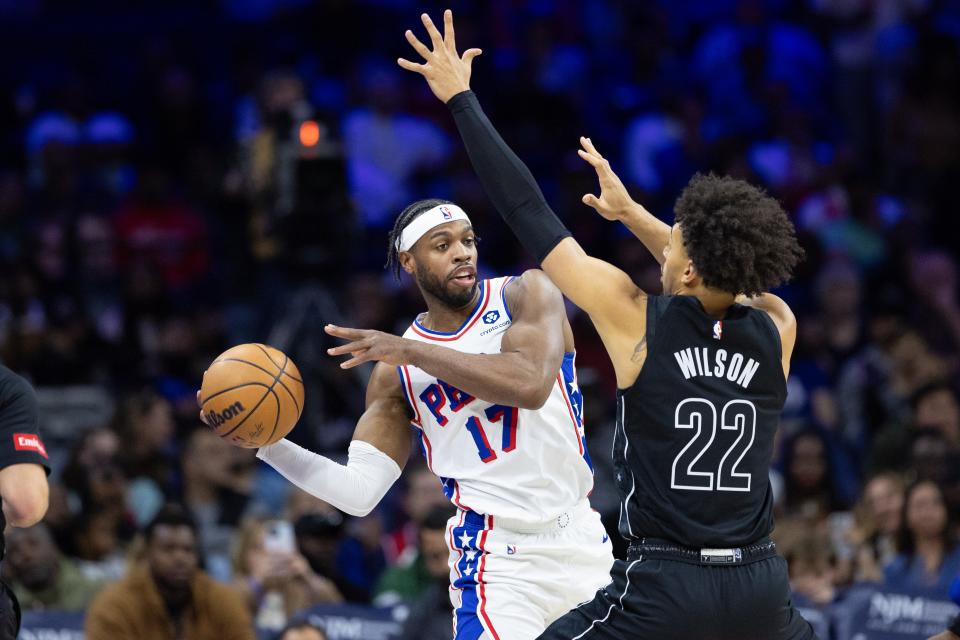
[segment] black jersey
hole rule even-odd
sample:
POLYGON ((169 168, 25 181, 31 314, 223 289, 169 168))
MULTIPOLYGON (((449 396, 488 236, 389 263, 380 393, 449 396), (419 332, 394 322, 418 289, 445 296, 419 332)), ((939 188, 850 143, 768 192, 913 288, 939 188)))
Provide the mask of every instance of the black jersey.
POLYGON ((0 364, 0 468, 20 463, 32 463, 40 465, 49 473, 48 455, 39 434, 39 423, 36 393, 26 380, 0 364))
POLYGON ((687 547, 735 547, 749 544, 769 534, 773 526, 771 489, 768 475, 780 413, 787 394, 782 367, 780 336, 767 313, 741 305, 732 306, 721 321, 710 318, 694 296, 649 296, 647 304, 647 356, 639 377, 631 387, 618 391, 618 412, 614 448, 614 462, 622 501, 619 528, 624 538, 663 538, 687 547))
MULTIPOLYGON (((0 364, 0 469, 16 464, 25 463, 39 464, 49 474, 48 456, 39 433, 37 402, 35 392, 26 380, 0 364)), ((3 529, 7 523, 0 509, 0 560, 4 553, 3 529)))

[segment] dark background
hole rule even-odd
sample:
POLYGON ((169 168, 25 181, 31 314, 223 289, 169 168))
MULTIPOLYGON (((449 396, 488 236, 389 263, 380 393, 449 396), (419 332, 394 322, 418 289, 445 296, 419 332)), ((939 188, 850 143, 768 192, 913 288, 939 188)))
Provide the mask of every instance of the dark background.
MULTIPOLYGON (((307 408, 292 439, 340 459, 362 408, 366 369, 344 374, 325 353, 325 322, 401 333, 423 305, 414 284, 384 271, 387 232, 406 203, 425 197, 448 197, 468 210, 481 236, 481 276, 512 275, 532 266, 481 192, 448 115, 420 77, 400 71, 393 60, 413 56, 402 35, 425 9, 439 22, 441 3, 382 1, 63 2, 6 0, 0 11, 0 358, 38 387, 43 409, 43 430, 55 463, 49 523, 63 552, 92 566, 123 566, 136 532, 165 500, 185 501, 201 522, 208 569, 219 579, 231 580, 230 547, 245 516, 287 514, 288 486, 247 452, 211 443, 203 470, 191 470, 191 450, 204 444, 193 396, 206 365, 227 346, 251 341, 267 342, 291 355, 307 381, 307 408), (76 537, 91 518, 106 541, 91 553, 76 537), (320 123, 320 143, 306 147, 298 138, 305 119, 320 123), (193 485, 214 487, 223 499, 207 504, 193 485)), ((917 570, 909 549, 897 543, 903 485, 932 479, 949 520, 960 512, 960 410, 957 398, 960 309, 957 278, 956 190, 960 180, 960 3, 955 0, 671 0, 649 1, 495 0, 453 3, 461 49, 479 45, 472 84, 488 114, 540 182, 548 200, 588 251, 627 270, 646 291, 658 292, 660 271, 637 240, 579 203, 596 178, 575 153, 579 134, 590 136, 641 203, 669 222, 675 197, 695 171, 727 173, 766 187, 789 211, 808 254, 793 282, 779 292, 798 314, 799 332, 774 468, 781 550, 789 555, 798 594, 817 604, 833 602, 856 580, 902 581, 939 590, 960 568, 949 521, 939 563, 917 570), (894 520, 883 528, 880 502, 862 491, 874 474, 886 472, 894 520), (882 571, 897 555, 907 574, 882 571)), ((338 569, 368 602, 381 571, 410 543, 410 492, 400 486, 373 515, 343 527, 338 569)), ((597 483, 593 503, 607 518, 617 516, 608 457, 614 403, 612 370, 588 319, 571 307, 597 483)))

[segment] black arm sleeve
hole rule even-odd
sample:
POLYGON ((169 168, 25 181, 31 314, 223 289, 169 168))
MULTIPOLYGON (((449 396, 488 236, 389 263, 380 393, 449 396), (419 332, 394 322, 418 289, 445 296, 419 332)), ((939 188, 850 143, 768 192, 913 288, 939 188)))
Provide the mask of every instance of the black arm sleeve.
POLYGON ((446 103, 452 113, 474 168, 488 196, 501 216, 505 220, 526 250, 540 263, 558 243, 571 234, 547 204, 542 193, 530 171, 507 145, 484 113, 474 93, 468 90, 456 95, 446 103))
POLYGON ((34 391, 27 381, 6 367, 0 366, 0 468, 20 463, 32 463, 39 464, 49 473, 48 456, 39 434, 39 416, 36 396, 34 391))

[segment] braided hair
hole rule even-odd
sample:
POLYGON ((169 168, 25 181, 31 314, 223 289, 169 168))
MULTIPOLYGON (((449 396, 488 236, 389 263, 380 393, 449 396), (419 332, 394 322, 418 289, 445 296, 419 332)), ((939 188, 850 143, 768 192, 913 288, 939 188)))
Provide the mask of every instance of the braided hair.
POLYGON ((388 236, 388 253, 385 268, 391 268, 397 280, 400 281, 400 273, 399 252, 397 248, 397 243, 404 230, 414 219, 438 205, 447 204, 455 204, 448 200, 436 198, 418 200, 409 205, 399 214, 391 231, 388 236))

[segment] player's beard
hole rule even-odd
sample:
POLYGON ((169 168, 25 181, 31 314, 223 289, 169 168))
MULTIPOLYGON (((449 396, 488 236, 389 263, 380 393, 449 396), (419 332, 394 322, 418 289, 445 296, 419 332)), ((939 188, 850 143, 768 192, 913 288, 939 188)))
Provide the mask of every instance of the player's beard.
POLYGON ((441 279, 417 264, 417 280, 422 289, 436 298, 451 309, 460 309, 469 304, 474 298, 477 288, 477 281, 468 289, 457 288, 451 291, 448 287, 449 282, 441 279))

